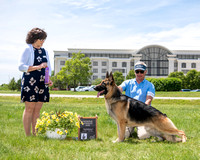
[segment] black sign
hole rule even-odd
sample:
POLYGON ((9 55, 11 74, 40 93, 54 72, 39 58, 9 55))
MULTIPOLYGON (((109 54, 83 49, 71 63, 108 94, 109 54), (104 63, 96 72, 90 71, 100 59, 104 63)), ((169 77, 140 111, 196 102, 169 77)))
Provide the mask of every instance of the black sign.
POLYGON ((80 124, 80 127, 78 131, 78 138, 79 140, 83 140, 96 139, 97 137, 97 118, 99 117, 95 116, 97 117, 79 117, 80 119, 83 123, 83 124, 84 125, 80 124))

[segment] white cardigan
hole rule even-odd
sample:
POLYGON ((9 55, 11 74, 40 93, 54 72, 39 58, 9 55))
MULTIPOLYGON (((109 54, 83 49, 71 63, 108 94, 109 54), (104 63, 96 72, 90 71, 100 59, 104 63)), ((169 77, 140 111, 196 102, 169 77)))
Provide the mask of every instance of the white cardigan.
MULTIPOLYGON (((27 72, 29 67, 29 66, 33 66, 34 62, 34 52, 32 44, 28 44, 28 46, 21 55, 20 58, 19 63, 19 67, 18 65, 19 70, 23 72, 27 72)), ((51 76, 51 67, 48 53, 45 49, 47 60, 47 65, 49 68, 49 76, 51 76)))

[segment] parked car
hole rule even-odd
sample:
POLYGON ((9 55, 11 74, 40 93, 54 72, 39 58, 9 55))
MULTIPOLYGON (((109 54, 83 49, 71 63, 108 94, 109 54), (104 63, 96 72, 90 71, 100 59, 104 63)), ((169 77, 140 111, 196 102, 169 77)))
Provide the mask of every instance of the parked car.
POLYGON ((188 89, 181 89, 181 92, 190 92, 192 90, 188 89))
POLYGON ((92 86, 86 87, 81 89, 81 91, 94 91, 94 87, 95 87, 93 84, 92 86))
POLYGON ((194 89, 196 90, 191 90, 191 92, 200 92, 200 89, 194 89))
POLYGON ((80 90, 86 87, 87 86, 79 86, 75 88, 75 91, 82 91, 80 90))

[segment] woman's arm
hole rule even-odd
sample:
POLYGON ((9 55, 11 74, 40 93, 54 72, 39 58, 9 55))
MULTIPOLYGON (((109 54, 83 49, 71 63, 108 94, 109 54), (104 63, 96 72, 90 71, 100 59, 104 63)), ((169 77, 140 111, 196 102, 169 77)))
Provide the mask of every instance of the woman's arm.
POLYGON ((29 72, 42 69, 42 68, 46 68, 47 67, 47 63, 45 62, 43 63, 39 64, 41 65, 33 66, 29 66, 29 67, 27 71, 28 72, 29 72))

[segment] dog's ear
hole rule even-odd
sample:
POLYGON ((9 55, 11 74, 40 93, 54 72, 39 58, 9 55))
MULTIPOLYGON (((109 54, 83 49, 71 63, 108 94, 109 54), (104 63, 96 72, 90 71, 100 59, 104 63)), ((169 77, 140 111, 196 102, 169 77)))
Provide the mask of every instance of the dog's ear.
POLYGON ((113 75, 111 70, 109 78, 110 80, 114 80, 113 75))
POLYGON ((107 78, 109 78, 109 74, 107 70, 106 77, 107 78))

